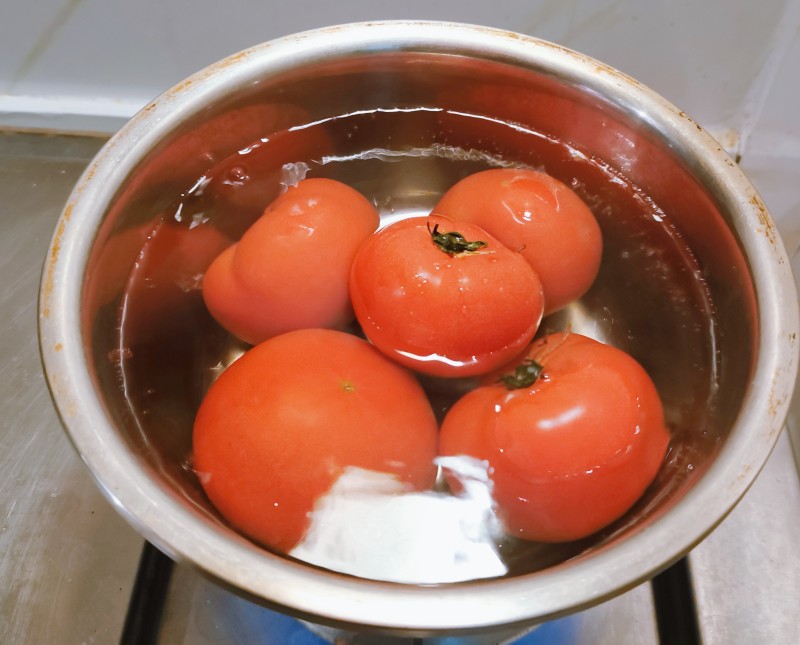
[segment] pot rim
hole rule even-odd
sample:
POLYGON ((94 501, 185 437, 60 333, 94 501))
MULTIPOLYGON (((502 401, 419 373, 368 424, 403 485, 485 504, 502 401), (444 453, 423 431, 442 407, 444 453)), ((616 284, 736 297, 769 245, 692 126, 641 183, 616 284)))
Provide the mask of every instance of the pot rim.
POLYGON ((39 303, 39 337, 45 375, 61 419, 76 449, 108 499, 141 534, 173 558, 187 562, 243 594, 303 617, 336 625, 384 629, 411 634, 476 631, 494 627, 543 621, 596 604, 640 583, 687 553, 720 523, 753 482, 775 444, 787 413, 797 369, 797 300, 789 260, 760 195, 716 141, 684 113, 647 87, 605 64, 561 46, 529 36, 473 25, 427 21, 383 21, 340 25, 283 37, 239 52, 199 72, 151 102, 107 142, 79 180, 58 221, 43 269, 39 303), (428 586, 362 580, 276 556, 241 538, 221 534, 171 492, 157 485, 117 434, 99 399, 85 397, 94 390, 82 340, 80 307, 83 278, 93 238, 118 187, 151 147, 205 104, 260 76, 352 54, 411 50, 456 53, 549 71, 613 99, 622 110, 642 115, 692 161, 704 180, 714 183, 715 196, 730 215, 749 263, 758 305, 758 355, 752 382, 728 440, 704 475, 668 513, 614 546, 543 571, 514 578, 428 586))

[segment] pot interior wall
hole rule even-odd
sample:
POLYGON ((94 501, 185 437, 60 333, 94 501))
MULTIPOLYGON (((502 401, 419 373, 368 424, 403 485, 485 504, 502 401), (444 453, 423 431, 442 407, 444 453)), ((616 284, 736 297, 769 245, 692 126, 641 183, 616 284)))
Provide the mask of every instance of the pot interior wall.
MULTIPOLYGON (((529 573, 588 552, 645 526, 681 497, 710 463, 728 433, 747 390, 755 354, 756 306, 747 264, 715 188, 665 131, 628 106, 604 100, 596 91, 550 72, 450 54, 401 52, 366 54, 307 65, 243 82, 223 100, 183 113, 128 177, 122 178, 94 245, 83 293, 86 349, 105 404, 120 433, 164 486, 208 518, 223 525, 203 494, 191 465, 191 431, 194 414, 210 381, 245 348, 217 326, 203 306, 198 284, 206 266, 220 250, 237 239, 287 181, 285 164, 307 163, 309 175, 345 180, 374 201, 385 219, 429 211, 446 188, 465 175, 501 163, 542 168, 573 187, 593 208, 604 234, 604 260, 596 284, 581 301, 544 321, 543 331, 571 327, 627 350, 646 367, 660 391, 673 438, 663 469, 645 496, 627 516, 607 530, 580 543, 550 547, 523 543, 512 548, 513 574, 529 573)), ((427 384, 442 411, 466 384, 427 384)))

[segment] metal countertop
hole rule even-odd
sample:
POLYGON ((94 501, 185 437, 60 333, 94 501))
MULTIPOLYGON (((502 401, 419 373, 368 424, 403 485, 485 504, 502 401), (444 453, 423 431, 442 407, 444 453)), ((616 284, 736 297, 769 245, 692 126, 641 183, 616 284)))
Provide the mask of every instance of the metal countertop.
MULTIPOLYGON (((62 430, 42 375, 36 334, 38 286, 41 268, 57 217, 81 171, 104 142, 101 138, 0 133, 0 266, 3 284, 0 300, 0 354, 7 371, 0 387, 3 414, 0 426, 0 600, 0 643, 106 644, 120 642, 131 602, 144 543, 101 495, 62 430)), ((675 568, 607 603, 542 626, 518 642, 523 643, 647 645, 684 639, 706 643, 800 643, 800 622, 795 618, 800 604, 800 483, 789 436, 785 431, 767 465, 741 503, 712 535, 675 568)), ((245 643, 310 645, 323 642, 298 622, 244 601, 179 563, 164 586, 163 619, 151 629, 154 642, 169 644, 245 643)), ((473 645, 470 638, 446 638, 423 642, 473 645)))

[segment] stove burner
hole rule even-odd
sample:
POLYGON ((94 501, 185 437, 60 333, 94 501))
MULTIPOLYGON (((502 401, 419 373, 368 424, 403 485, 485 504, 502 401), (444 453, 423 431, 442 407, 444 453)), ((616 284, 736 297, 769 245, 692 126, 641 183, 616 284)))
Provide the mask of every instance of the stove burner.
MULTIPOLYGON (((342 631, 306 622, 254 604, 249 604, 262 637, 259 645, 387 645, 569 645, 576 641, 577 616, 569 616, 539 625, 522 632, 511 630, 506 634, 409 638, 342 631)), ((174 566, 174 562, 149 543, 145 542, 119 645, 155 645, 160 642, 159 635, 161 620, 174 566)), ((701 640, 688 561, 684 558, 653 578, 651 582, 660 645, 701 645, 701 640)))

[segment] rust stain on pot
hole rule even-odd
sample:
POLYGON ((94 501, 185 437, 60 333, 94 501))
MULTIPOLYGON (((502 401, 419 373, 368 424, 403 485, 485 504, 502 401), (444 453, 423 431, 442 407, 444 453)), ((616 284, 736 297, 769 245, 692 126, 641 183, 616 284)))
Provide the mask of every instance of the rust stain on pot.
POLYGON ((641 83, 636 79, 613 67, 600 62, 595 61, 595 71, 599 73, 604 73, 621 81, 632 85, 636 87, 641 87, 641 83))
POLYGON ((173 94, 178 94, 185 90, 193 84, 192 80, 187 79, 174 87, 170 93, 173 94))
POLYGON ((776 246, 778 233, 766 207, 762 200, 757 195, 753 195, 748 202, 756 209, 756 214, 761 225, 760 231, 764 234, 772 246, 776 246))
POLYGON ((682 111, 681 111, 677 114, 688 121, 696 127, 698 131, 703 131, 703 130, 702 126, 690 117, 686 112, 682 111))
MULTIPOLYGON (((533 40, 529 37, 519 33, 511 31, 502 31, 498 34, 502 37, 518 41, 530 41, 533 40)), ((480 28, 477 30, 490 35, 494 35, 498 33, 497 31, 491 28, 480 28)), ((542 44, 562 49, 565 49, 553 43, 543 41, 542 44)))
MULTIPOLYGON (((792 387, 787 385, 787 381, 794 371, 794 360, 790 359, 789 363, 782 367, 777 367, 773 376, 768 398, 768 412, 773 422, 769 429, 768 437, 772 440, 782 431, 784 424, 784 419, 782 415, 786 415, 787 404, 791 399, 793 392, 792 387), (774 421, 781 421, 775 424, 774 421)), ((793 357, 798 338, 796 332, 790 332, 786 338, 788 342, 788 356, 793 357)))
POLYGON ((59 400, 58 410, 62 419, 65 420, 77 417, 79 408, 70 392, 70 388, 65 386, 58 374, 55 370, 48 372, 47 376, 48 386, 55 400, 59 400))
MULTIPOLYGON (((638 80, 611 66, 601 62, 565 46, 545 40, 541 40, 533 38, 527 35, 511 31, 503 31, 498 34, 508 39, 528 43, 548 48, 560 53, 568 56, 582 63, 593 64, 596 72, 606 74, 619 80, 637 87, 642 87, 642 85, 638 80)), ((498 31, 491 28, 481 27, 476 30, 492 35, 497 35, 498 31)))
MULTIPOLYGON (((778 394, 775 392, 774 387, 770 392, 768 403, 768 409, 770 417, 775 418, 781 410, 786 399, 784 394, 778 394)), ((775 428, 773 427, 770 433, 770 437, 774 434, 775 428)))
POLYGON ((781 394, 777 396, 773 389, 770 393, 768 403, 768 408, 770 420, 768 424, 767 440, 771 443, 775 440, 782 430, 784 425, 784 421, 785 405, 788 399, 785 391, 781 394))
POLYGON ((243 60, 247 58, 250 54, 251 50, 244 50, 227 58, 220 63, 220 67, 225 68, 238 63, 243 60))
MULTIPOLYGON (((783 368, 778 367, 773 377, 772 386, 770 390, 768 402, 768 408, 770 416, 774 418, 784 410, 785 405, 791 396, 793 392, 787 391, 785 387, 780 385, 784 372, 783 368)), ((789 354, 793 355, 794 349, 797 343, 797 333, 793 332, 788 335, 789 354)), ((782 430, 783 425, 782 423, 772 427, 769 436, 773 437, 782 430)), ((787 372, 791 374, 793 367, 790 362, 787 372)))
POLYGON ((59 342, 54 345, 54 350, 55 352, 59 352, 62 351, 63 347, 62 343, 59 342))
MULTIPOLYGON (((547 47, 581 61, 587 61, 592 60, 587 57, 569 48, 559 44, 548 41, 538 41, 540 45, 547 47)), ((508 32, 508 34, 519 40, 531 40, 528 38, 520 35, 513 32, 508 32)))
POLYGON ((178 96, 190 88, 194 83, 194 79, 187 79, 169 89, 160 97, 144 108, 144 111, 149 112, 157 108, 159 104, 166 100, 169 101, 170 99, 178 96))
MULTIPOLYGON (((82 190, 84 186, 92 180, 96 172, 97 163, 92 163, 86 170, 83 179, 78 187, 76 193, 82 190)), ((65 209, 65 214, 68 219, 71 214, 72 207, 71 204, 68 207, 69 213, 65 209)))
POLYGON ((54 287, 56 266, 61 249, 61 245, 66 225, 71 216, 72 208, 72 203, 68 203, 59 219, 57 227, 53 237, 47 261, 47 265, 43 288, 43 305, 41 313, 43 318, 49 318, 50 314, 50 302, 54 287))
POLYGON ((750 474, 752 470, 752 465, 748 464, 745 464, 736 479, 736 485, 748 483, 750 479, 750 474))

